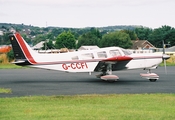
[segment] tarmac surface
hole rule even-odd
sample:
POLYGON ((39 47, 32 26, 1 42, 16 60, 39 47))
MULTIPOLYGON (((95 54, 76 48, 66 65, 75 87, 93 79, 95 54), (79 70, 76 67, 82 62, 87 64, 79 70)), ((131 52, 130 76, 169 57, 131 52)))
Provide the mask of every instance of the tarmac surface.
POLYGON ((165 74, 164 67, 160 67, 156 70, 152 70, 152 72, 156 73, 161 77, 155 82, 151 82, 148 80, 140 77, 140 73, 146 73, 146 70, 139 70, 117 71, 112 73, 120 77, 118 81, 112 83, 103 81, 95 77, 95 75, 100 73, 93 73, 90 75, 87 73, 68 73, 57 71, 45 70, 28 68, 22 69, 0 69, 0 88, 9 88, 12 90, 12 94, 8 94, 0 93, 0 97, 10 97, 29 96, 44 95, 48 96, 57 95, 71 95, 94 94, 126 94, 155 93, 175 93, 175 67, 167 67, 167 74, 165 74))

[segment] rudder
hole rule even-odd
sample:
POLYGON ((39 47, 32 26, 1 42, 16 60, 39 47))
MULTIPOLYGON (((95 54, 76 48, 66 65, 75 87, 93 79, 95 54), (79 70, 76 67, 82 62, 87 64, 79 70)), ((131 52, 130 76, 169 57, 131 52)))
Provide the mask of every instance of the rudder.
POLYGON ((24 40, 19 33, 17 33, 9 35, 9 38, 11 42, 13 51, 14 52, 15 62, 12 62, 18 65, 22 65, 20 66, 27 65, 31 65, 33 61, 34 63, 35 61, 34 62, 33 58, 30 53, 26 45, 24 40))

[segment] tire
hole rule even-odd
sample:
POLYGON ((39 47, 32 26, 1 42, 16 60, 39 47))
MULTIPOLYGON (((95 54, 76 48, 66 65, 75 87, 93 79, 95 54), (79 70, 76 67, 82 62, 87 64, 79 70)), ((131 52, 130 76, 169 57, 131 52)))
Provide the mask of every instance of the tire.
POLYGON ((149 79, 151 83, 152 82, 156 82, 157 79, 149 79))

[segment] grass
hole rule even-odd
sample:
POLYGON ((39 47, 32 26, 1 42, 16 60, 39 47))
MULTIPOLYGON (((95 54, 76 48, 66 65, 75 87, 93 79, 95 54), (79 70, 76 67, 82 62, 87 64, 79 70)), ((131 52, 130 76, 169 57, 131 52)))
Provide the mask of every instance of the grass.
POLYGON ((0 69, 14 69, 23 68, 25 67, 14 65, 16 64, 12 64, 8 63, 10 64, 0 64, 0 69))
MULTIPOLYGON (((175 56, 174 55, 170 55, 170 57, 167 61, 166 59, 166 65, 169 66, 175 66, 175 56)), ((164 66, 164 61, 162 61, 162 63, 158 66, 164 66)))
POLYGON ((0 69, 10 69, 23 68, 20 66, 18 66, 14 64, 11 64, 8 59, 7 54, 0 54, 0 69))
POLYGON ((0 88, 0 93, 4 93, 8 94, 12 93, 11 89, 0 88))
POLYGON ((175 94, 117 94, 111 95, 87 95, 65 96, 48 96, 50 97, 42 96, 25 97, 13 98, 0 98, 0 119, 5 120, 11 120, 9 119, 18 120, 24 120, 22 119, 29 120, 55 120, 59 119, 64 120, 114 120, 118 119, 121 120, 146 120, 150 119, 155 120, 165 120, 163 119, 170 120, 175 119, 175 94))
MULTIPOLYGON (((175 63, 166 62, 166 66, 175 66, 175 63)), ((164 66, 164 62, 163 61, 160 65, 159 63, 159 66, 164 66)))

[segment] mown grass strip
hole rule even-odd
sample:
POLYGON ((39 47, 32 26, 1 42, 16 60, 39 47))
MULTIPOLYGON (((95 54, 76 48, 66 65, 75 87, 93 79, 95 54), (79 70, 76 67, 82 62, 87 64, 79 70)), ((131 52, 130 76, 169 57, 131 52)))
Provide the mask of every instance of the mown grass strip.
POLYGON ((24 67, 18 66, 14 64, 0 64, 0 69, 13 69, 26 68, 24 67))
MULTIPOLYGON (((175 63, 172 63, 166 62, 166 66, 175 66, 175 63)), ((163 61, 160 65, 159 63, 159 66, 164 66, 164 62, 163 61)))
POLYGON ((117 120, 115 119, 124 120, 150 120, 148 119, 157 120, 165 120, 163 119, 170 120, 175 119, 175 94, 120 94, 116 95, 87 95, 65 96, 52 96, 48 97, 44 96, 26 97, 14 98, 0 98, 0 119, 7 120, 11 119, 16 120, 24 120, 22 119, 29 120, 55 120, 59 119, 64 120, 82 120, 80 119, 87 120, 117 120))
POLYGON ((0 93, 3 93, 8 94, 12 93, 11 89, 4 88, 0 88, 0 93))

